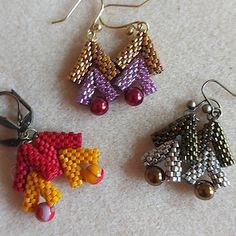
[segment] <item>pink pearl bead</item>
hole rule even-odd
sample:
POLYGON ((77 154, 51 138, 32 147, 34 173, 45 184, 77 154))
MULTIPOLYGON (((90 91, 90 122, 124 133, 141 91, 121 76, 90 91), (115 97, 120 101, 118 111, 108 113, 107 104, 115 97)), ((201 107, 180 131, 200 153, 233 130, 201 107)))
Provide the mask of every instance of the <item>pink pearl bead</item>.
POLYGON ((142 90, 137 87, 133 87, 133 88, 128 89, 125 94, 125 99, 128 104, 132 106, 136 106, 140 105, 143 101, 144 97, 144 92, 143 94, 142 90))
POLYGON ((36 211, 36 216, 39 221, 44 222, 48 222, 52 220, 54 218, 55 214, 55 209, 54 207, 50 207, 45 201, 44 203, 40 203, 37 208, 36 211))
POLYGON ((108 111, 109 107, 109 104, 108 103, 104 98, 100 97, 95 97, 92 101, 90 107, 91 112, 96 115, 100 115, 99 116, 104 114, 108 111))

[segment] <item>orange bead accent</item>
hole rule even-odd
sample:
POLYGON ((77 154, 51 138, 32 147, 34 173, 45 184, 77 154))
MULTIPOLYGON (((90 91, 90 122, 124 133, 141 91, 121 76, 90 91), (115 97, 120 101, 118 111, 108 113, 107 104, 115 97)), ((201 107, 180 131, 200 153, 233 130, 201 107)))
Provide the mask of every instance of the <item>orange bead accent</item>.
POLYGON ((89 166, 85 169, 81 170, 81 174, 84 180, 89 183, 92 184, 96 184, 100 182, 103 178, 103 173, 104 175, 103 169, 102 169, 97 165, 91 165, 89 166))
POLYGON ((97 165, 99 157, 99 149, 75 148, 77 149, 69 148, 67 149, 61 149, 59 152, 59 160, 64 173, 71 187, 73 188, 81 186, 84 182, 83 178, 81 175, 81 165, 83 164, 87 164, 91 165, 93 164, 97 165))
POLYGON ((53 206, 56 202, 57 203, 62 196, 60 190, 55 187, 50 181, 46 181, 38 174, 34 171, 33 171, 27 176, 27 180, 24 194, 23 209, 24 211, 29 212, 35 211, 38 204, 40 194, 43 198, 44 198, 49 206, 53 206))

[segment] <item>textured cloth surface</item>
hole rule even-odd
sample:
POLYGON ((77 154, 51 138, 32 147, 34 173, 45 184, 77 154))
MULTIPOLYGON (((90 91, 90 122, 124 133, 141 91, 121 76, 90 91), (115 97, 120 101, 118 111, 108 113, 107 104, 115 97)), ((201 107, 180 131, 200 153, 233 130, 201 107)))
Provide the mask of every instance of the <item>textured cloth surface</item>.
MULTIPOLYGON (((102 117, 93 116, 88 109, 75 103, 75 98, 78 93, 78 86, 65 79, 70 72, 86 40, 86 31, 91 24, 99 7, 99 1, 89 0, 83 1, 72 17, 63 24, 51 25, 50 20, 62 17, 75 1, 70 0, 32 1, 2 0, 0 10, 0 90, 13 88, 32 106, 35 112, 34 127, 40 130, 83 132, 83 147, 99 147, 101 151, 101 166, 105 168, 105 180, 97 186, 85 185, 78 189, 71 190, 63 177, 54 182, 64 196, 56 207, 56 218, 50 223, 39 223, 33 215, 22 212, 20 208, 23 196, 12 189, 12 173, 16 160, 16 148, 0 147, 0 235, 88 235, 135 235, 228 236, 236 235, 236 165, 225 169, 232 186, 218 190, 213 199, 206 202, 199 200, 194 196, 192 187, 182 183, 178 184, 165 183, 159 187, 148 186, 143 177, 144 170, 140 157, 153 147, 150 135, 182 115, 187 101, 193 99, 197 101, 203 100, 199 89, 206 79, 216 79, 235 91, 236 87, 235 75, 236 4, 236 0, 208 0, 178 1, 154 0, 140 9, 107 9, 104 18, 112 24, 126 23, 133 20, 146 20, 150 25, 150 35, 160 55, 160 59, 165 69, 162 74, 152 77, 159 88, 158 92, 146 97, 140 107, 131 107, 125 104, 123 97, 112 103, 108 114, 102 117)), ((232 151, 236 156, 235 131, 235 100, 216 85, 210 84, 206 91, 222 104, 224 113, 220 121, 228 138, 232 151)), ((125 32, 105 29, 97 36, 106 53, 114 57, 128 42, 125 32)), ((3 97, 0 101, 0 114, 5 114, 9 108, 3 104, 7 101, 3 97)), ((0 134, 8 136, 14 133, 1 129, 0 134)), ((122 2, 137 3, 137 1, 120 1, 109 2, 122 2)), ((7 105, 12 106, 11 102, 7 105)))

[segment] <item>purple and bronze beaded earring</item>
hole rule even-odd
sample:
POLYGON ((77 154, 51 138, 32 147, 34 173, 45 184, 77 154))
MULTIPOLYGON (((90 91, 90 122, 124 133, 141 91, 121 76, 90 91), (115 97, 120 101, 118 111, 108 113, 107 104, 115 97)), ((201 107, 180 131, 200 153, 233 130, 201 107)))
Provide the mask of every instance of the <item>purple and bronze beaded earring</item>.
POLYGON ((125 99, 129 105, 136 106, 141 104, 144 98, 144 95, 149 95, 157 91, 157 88, 154 82, 151 78, 151 75, 159 74, 163 71, 163 67, 160 63, 157 52, 155 51, 154 46, 150 38, 147 33, 149 27, 147 23, 143 22, 135 22, 130 24, 128 31, 129 34, 136 34, 134 38, 116 58, 114 61, 118 68, 123 71, 114 79, 114 85, 121 91, 125 93, 125 99))
MULTIPOLYGON (((147 23, 142 21, 137 21, 121 26, 111 26, 105 23, 101 18, 101 16, 105 9, 109 7, 140 7, 150 0, 145 1, 139 5, 104 4, 103 0, 101 0, 101 8, 92 26, 89 28, 87 36, 88 40, 81 53, 68 79, 81 86, 79 93, 76 98, 76 102, 80 104, 90 106, 90 111, 96 115, 103 115, 109 110, 109 103, 116 99, 120 95, 124 92, 127 103, 133 106, 136 106, 142 103, 145 95, 149 95, 156 92, 157 88, 150 76, 162 72, 162 68, 152 42, 147 34, 149 27, 147 23), (97 32, 102 30, 102 25, 108 28, 115 29, 127 28, 129 36, 135 34, 134 38, 117 57, 113 60, 107 55, 104 52, 102 48, 97 42, 97 32), (98 24, 99 20, 102 24, 98 24)), ((79 0, 66 17, 52 23, 57 23, 65 21, 74 11, 81 1, 79 0)))

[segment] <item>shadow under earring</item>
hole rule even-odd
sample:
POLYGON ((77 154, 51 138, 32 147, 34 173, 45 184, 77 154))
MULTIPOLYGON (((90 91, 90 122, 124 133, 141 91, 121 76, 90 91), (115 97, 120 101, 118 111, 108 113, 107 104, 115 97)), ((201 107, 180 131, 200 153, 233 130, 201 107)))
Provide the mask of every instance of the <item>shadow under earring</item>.
MULTIPOLYGON (((90 111, 96 115, 103 115, 108 111, 109 107, 109 103, 115 99, 118 95, 117 91, 113 87, 111 84, 111 80, 119 73, 115 65, 111 59, 104 51, 101 46, 97 41, 97 32, 101 31, 102 27, 98 22, 99 18, 104 10, 104 4, 101 0, 101 8, 99 13, 97 17, 92 25, 89 29, 87 35, 87 41, 85 45, 82 50, 80 55, 68 78, 69 80, 78 85, 80 85, 80 90, 76 98, 76 102, 80 104, 90 106, 90 111)), ((63 21, 70 16, 81 1, 78 1, 74 7, 64 19, 57 21, 52 23, 58 23, 63 21)))

